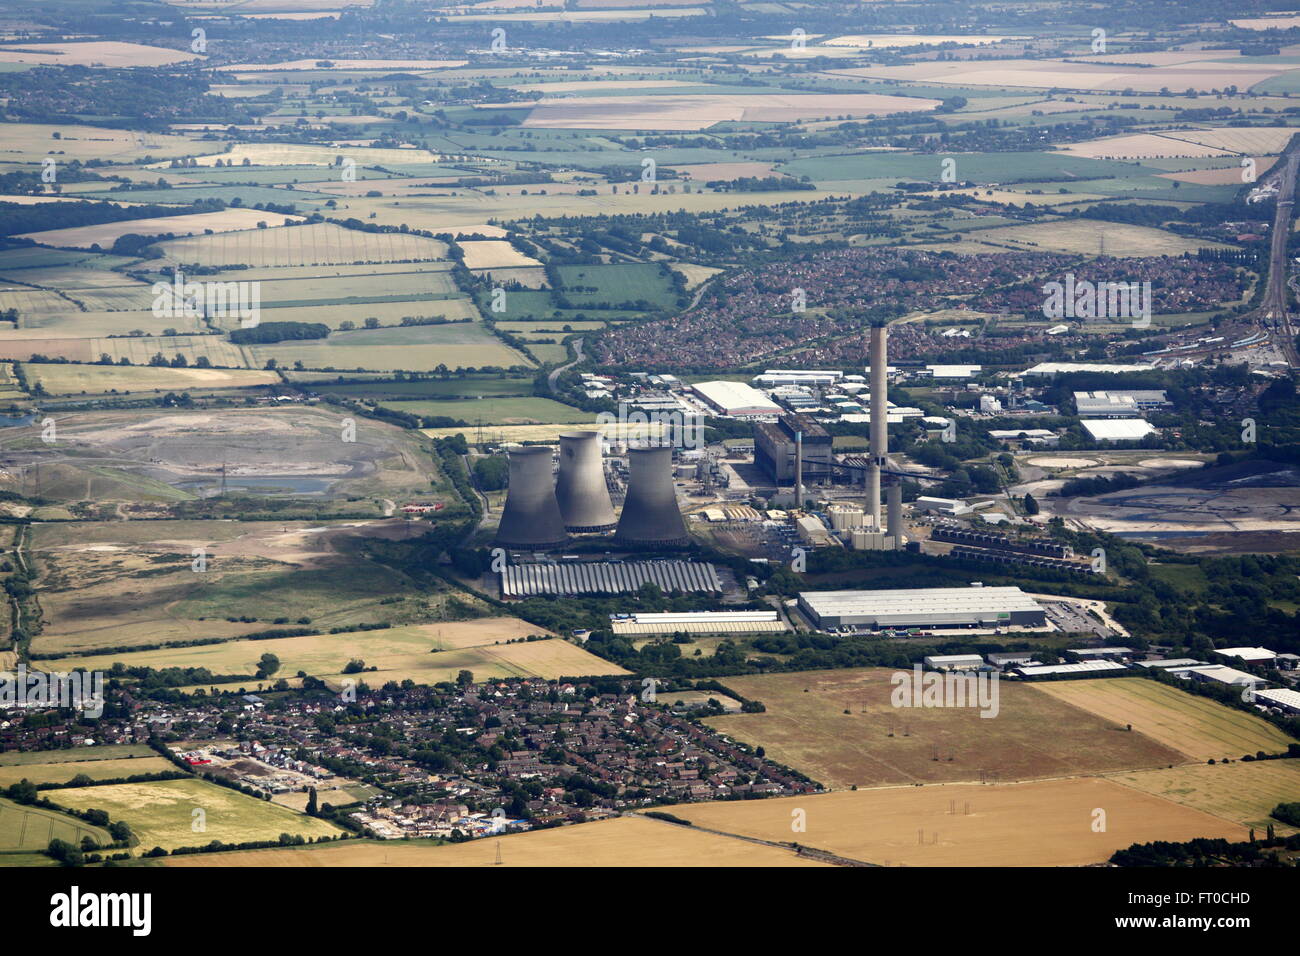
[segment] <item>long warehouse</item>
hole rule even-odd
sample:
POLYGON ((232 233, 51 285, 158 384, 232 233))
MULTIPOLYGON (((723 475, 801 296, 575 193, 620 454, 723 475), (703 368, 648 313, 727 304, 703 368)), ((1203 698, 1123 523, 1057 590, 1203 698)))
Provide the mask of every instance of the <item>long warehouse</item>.
POLYGON ((1003 626, 1044 627, 1046 622, 1045 610, 1017 587, 981 587, 803 592, 799 594, 799 607, 819 628, 854 627, 871 629, 913 627, 945 628, 1003 626))

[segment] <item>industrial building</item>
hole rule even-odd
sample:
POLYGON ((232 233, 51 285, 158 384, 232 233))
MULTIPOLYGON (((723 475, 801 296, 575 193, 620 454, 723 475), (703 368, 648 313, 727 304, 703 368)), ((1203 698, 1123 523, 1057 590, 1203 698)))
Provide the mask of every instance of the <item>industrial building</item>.
POLYGON ((1139 440, 1155 432, 1155 428, 1143 419, 1091 419, 1080 422, 1092 440, 1103 441, 1126 441, 1139 440))
POLYGON ((1137 418, 1143 411, 1164 409, 1172 406, 1163 390, 1129 390, 1113 391, 1096 391, 1074 392, 1073 395, 1078 415, 1082 417, 1103 418, 1137 418))
POLYGON ((1083 372, 1109 374, 1118 374, 1148 372, 1155 368, 1155 364, 1117 364, 1074 362, 1044 362, 1027 369, 1022 375, 1030 377, 1047 377, 1065 373, 1083 372))
POLYGON ((755 425, 755 463, 778 485, 793 485, 795 479, 797 435, 802 434, 803 472, 804 482, 830 480, 832 469, 826 462, 832 461, 832 437, 823 427, 804 415, 784 414, 774 422, 760 422, 755 425))
POLYGON ((705 403, 720 414, 730 417, 752 417, 775 416, 781 412, 781 408, 760 391, 745 383, 729 381, 711 381, 694 384, 692 389, 705 403))
POLYGON ((1288 689, 1255 690, 1256 702, 1265 706, 1276 707, 1290 714, 1300 714, 1300 692, 1288 689))
POLYGON ((1043 607, 1017 587, 987 587, 974 586, 966 588, 938 588, 883 590, 809 591, 799 593, 798 606, 821 629, 848 627, 869 629, 918 627, 933 628, 991 627, 995 626, 1046 627, 1046 615, 1043 607))
POLYGON ((837 370, 788 370, 768 369, 763 373, 754 377, 754 382, 763 387, 771 387, 787 385, 800 385, 818 387, 824 387, 838 384, 844 377, 844 373, 837 370))
POLYGON ((1044 665, 1024 665, 1013 669, 1016 674, 1026 678, 1058 676, 1076 676, 1128 670, 1127 666, 1116 661, 1092 660, 1070 664, 1044 665))
POLYGON ((924 657, 923 661, 926 667, 937 670, 953 671, 960 670, 977 670, 984 666, 984 658, 977 654, 963 654, 961 655, 932 655, 924 657))
POLYGON ((1271 664, 1275 661, 1278 655, 1269 649, 1261 647, 1232 647, 1216 649, 1215 654, 1236 658, 1246 663, 1271 664))
POLYGON ((711 611, 642 613, 627 615, 611 615, 611 626, 614 634, 622 636, 647 636, 679 633, 698 634, 725 634, 780 633, 790 629, 780 618, 777 611, 761 611, 711 611))
POLYGON ((520 598, 543 595, 570 596, 589 594, 633 593, 646 584, 655 584, 666 592, 721 594, 723 587, 716 568, 710 563, 668 560, 637 562, 593 562, 575 561, 528 563, 509 565, 501 571, 501 595, 506 598, 520 598))

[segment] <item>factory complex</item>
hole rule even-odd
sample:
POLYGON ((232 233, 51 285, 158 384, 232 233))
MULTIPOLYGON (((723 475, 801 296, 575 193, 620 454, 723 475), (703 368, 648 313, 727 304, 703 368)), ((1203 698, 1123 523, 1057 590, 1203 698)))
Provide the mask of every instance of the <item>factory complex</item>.
POLYGON ((1046 613, 1040 604, 1017 587, 992 587, 973 586, 963 588, 815 591, 799 592, 798 607, 820 630, 848 629, 859 630, 925 628, 1046 627, 1046 613))

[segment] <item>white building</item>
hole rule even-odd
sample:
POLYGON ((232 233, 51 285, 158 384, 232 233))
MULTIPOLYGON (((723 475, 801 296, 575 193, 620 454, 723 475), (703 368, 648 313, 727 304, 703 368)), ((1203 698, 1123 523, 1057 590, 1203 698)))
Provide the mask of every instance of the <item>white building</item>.
POLYGON ((750 417, 775 416, 781 413, 781 407, 761 392, 746 383, 719 380, 699 383, 692 386, 692 390, 708 405, 721 414, 733 417, 750 417))
POLYGON ((1098 441, 1128 441, 1139 440, 1156 432, 1155 428, 1143 419, 1096 419, 1081 421, 1082 426, 1092 439, 1098 441))
POLYGON ((984 660, 982 656, 975 654, 967 655, 933 655, 924 657, 924 664, 931 669, 948 671, 953 670, 965 670, 978 669, 984 665, 984 660))
POLYGON ((1214 653, 1239 659, 1247 663, 1271 663, 1277 659, 1277 653, 1262 647, 1233 647, 1217 649, 1214 653))

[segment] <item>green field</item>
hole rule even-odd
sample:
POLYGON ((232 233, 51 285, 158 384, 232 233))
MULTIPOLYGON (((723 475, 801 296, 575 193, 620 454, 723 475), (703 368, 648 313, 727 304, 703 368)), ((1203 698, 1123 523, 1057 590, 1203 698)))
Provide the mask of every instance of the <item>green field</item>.
POLYGON ((157 756, 156 752, 146 745, 97 745, 99 746, 36 751, 13 751, 0 753, 0 767, 13 767, 62 763, 83 763, 96 760, 121 760, 157 756))
POLYGON ((608 265, 559 266, 558 271, 564 285, 562 293, 576 308, 591 308, 593 304, 607 304, 615 307, 628 302, 647 301, 652 308, 672 309, 677 301, 667 267, 653 263, 628 263, 608 265), (578 288, 596 288, 596 292, 574 291, 578 288))
POLYGON ((56 783, 61 784, 68 783, 78 777, 88 777, 95 781, 125 778, 135 776, 160 773, 178 770, 172 762, 150 751, 151 755, 119 759, 102 759, 77 762, 67 761, 9 766, 0 766, 0 787, 6 787, 25 779, 34 784, 56 783))
POLYGON ((180 846, 201 846, 216 840, 227 843, 275 840, 283 833, 315 838, 333 836, 343 831, 327 822, 298 814, 284 807, 197 779, 178 779, 166 781, 73 788, 53 791, 48 796, 58 805, 80 810, 94 808, 106 810, 113 821, 126 821, 138 840, 137 853, 159 846, 169 850, 180 846), (206 829, 195 830, 201 819, 206 829), (203 816, 196 817, 194 810, 203 810, 203 816))
POLYGON ((595 420, 591 414, 550 399, 530 396, 514 398, 510 397, 452 400, 383 401, 381 406, 426 417, 442 416, 457 419, 472 425, 481 422, 485 424, 560 424, 595 420))

